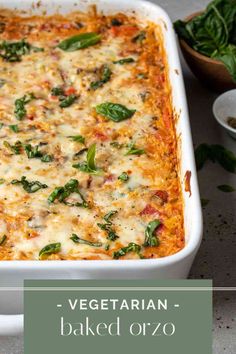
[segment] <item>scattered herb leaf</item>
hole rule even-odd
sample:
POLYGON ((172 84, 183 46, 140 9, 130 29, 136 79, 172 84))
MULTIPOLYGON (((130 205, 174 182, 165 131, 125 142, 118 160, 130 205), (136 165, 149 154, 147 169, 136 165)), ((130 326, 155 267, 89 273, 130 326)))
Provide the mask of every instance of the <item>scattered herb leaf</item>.
POLYGON ((101 174, 101 169, 98 169, 96 166, 95 162, 96 148, 96 144, 92 144, 88 149, 86 159, 86 161, 77 164, 71 165, 75 168, 80 170, 80 171, 95 175, 97 175, 101 174))
POLYGON ((111 25, 114 26, 121 26, 122 24, 122 23, 119 19, 113 18, 111 21, 111 25))
POLYGON ((125 172, 124 172, 117 178, 120 180, 124 182, 128 181, 129 179, 129 177, 127 173, 125 172))
POLYGON ((157 228, 161 225, 161 222, 158 220, 154 220, 150 222, 149 223, 146 228, 145 233, 145 240, 143 246, 145 247, 149 246, 154 247, 152 246, 157 246, 159 245, 159 241, 157 237, 154 233, 157 228))
POLYGON ((6 241, 7 240, 7 236, 5 235, 3 235, 1 239, 0 237, 0 246, 4 246, 3 245, 6 241))
POLYGON ((83 145, 85 142, 85 138, 83 136, 79 135, 75 135, 73 136, 68 136, 68 138, 69 138, 73 141, 82 143, 83 145))
POLYGON ((63 95, 60 100, 61 101, 59 105, 62 108, 66 108, 72 105, 78 97, 79 96, 74 95, 76 94, 72 94, 65 97, 63 95))
POLYGON ((0 77, 0 88, 1 88, 5 85, 6 81, 5 79, 1 79, 0 77))
POLYGON ((9 62, 20 62, 22 58, 22 56, 30 53, 31 51, 36 52, 43 51, 43 48, 38 48, 33 46, 27 42, 23 39, 20 41, 16 42, 12 42, 2 41, 0 44, 0 57, 9 62))
POLYGON ((204 207, 208 205, 209 201, 208 199, 201 198, 201 206, 204 207))
POLYGON ((145 150, 143 149, 139 149, 135 147, 135 143, 132 143, 128 145, 129 150, 124 154, 127 155, 136 155, 141 156, 139 155, 145 154, 145 150))
POLYGON ((115 241, 119 237, 113 229, 112 227, 112 223, 110 219, 116 214, 118 213, 116 212, 118 211, 114 210, 109 212, 102 218, 107 222, 103 224, 101 223, 97 223, 98 227, 103 230, 107 232, 107 239, 111 241, 115 241))
POLYGON ((19 141, 15 141, 17 142, 13 145, 12 146, 9 142, 5 141, 4 140, 3 144, 5 147, 16 155, 19 155, 21 151, 22 145, 23 144, 19 141))
POLYGON ((53 191, 48 197, 48 201, 50 204, 55 202, 57 200, 59 202, 69 206, 73 206, 80 207, 88 208, 88 204, 85 199, 81 193, 79 189, 79 182, 75 179, 70 179, 68 183, 65 184, 65 186, 56 187, 53 191), (66 199, 72 195, 73 193, 77 194, 81 200, 82 201, 70 202, 66 199))
POLYGON ((88 245, 94 247, 101 247, 102 245, 102 243, 98 242, 93 242, 86 240, 83 239, 79 237, 76 234, 72 234, 72 237, 70 239, 75 243, 88 245))
POLYGON ((32 93, 30 93, 23 96, 24 97, 15 100, 15 112, 14 110, 15 115, 18 120, 22 120, 25 116, 27 113, 25 106, 28 103, 35 98, 34 94, 32 93))
POLYGON ((133 243, 129 243, 128 246, 124 247, 117 251, 113 253, 113 257, 114 259, 118 259, 123 256, 130 252, 134 252, 138 254, 141 259, 142 257, 140 253, 141 249, 141 246, 137 244, 133 243))
POLYGON ((16 180, 16 179, 11 181, 11 184, 15 185, 16 184, 21 184, 24 190, 29 193, 34 193, 41 189, 43 189, 49 187, 45 184, 40 183, 42 182, 36 181, 31 181, 31 182, 27 180, 25 176, 23 176, 22 175, 21 180, 16 180))
POLYGON ((61 243, 54 243, 50 244, 44 247, 39 253, 39 258, 42 258, 42 256, 54 254, 55 253, 59 253, 61 250, 61 243))
POLYGON ((145 31, 141 31, 140 33, 135 36, 132 40, 132 42, 135 42, 142 43, 142 41, 146 39, 146 33, 145 31))
POLYGON ((30 144, 26 144, 25 146, 24 144, 24 149, 29 159, 34 158, 40 158, 42 162, 51 162, 53 160, 53 156, 48 154, 45 154, 39 150, 39 145, 34 146, 34 147, 30 144))
POLYGON ((113 61, 114 64, 118 64, 123 65, 127 63, 132 63, 136 61, 131 57, 127 57, 129 58, 124 58, 119 60, 113 61))
POLYGON ((51 93, 52 96, 64 96, 65 93, 63 88, 58 86, 59 87, 56 87, 52 88, 51 93))
POLYGON ((91 82, 90 87, 90 88, 94 90, 98 89, 98 88, 103 86, 104 84, 110 80, 112 72, 111 71, 108 65, 104 64, 106 65, 103 65, 100 71, 100 79, 96 81, 91 82))
POLYGON ((234 192, 235 190, 232 186, 228 185, 220 185, 216 187, 223 192, 230 193, 230 192, 234 192))
POLYGON ((200 144, 195 151, 195 156, 197 169, 200 170, 204 165, 207 160, 211 160, 212 162, 216 162, 216 161, 225 169, 230 172, 235 172, 236 168, 236 157, 233 152, 224 148, 223 146, 216 144, 217 145, 200 144))
POLYGON ((19 132, 19 128, 18 125, 9 125, 9 127, 13 132, 18 133, 19 132))

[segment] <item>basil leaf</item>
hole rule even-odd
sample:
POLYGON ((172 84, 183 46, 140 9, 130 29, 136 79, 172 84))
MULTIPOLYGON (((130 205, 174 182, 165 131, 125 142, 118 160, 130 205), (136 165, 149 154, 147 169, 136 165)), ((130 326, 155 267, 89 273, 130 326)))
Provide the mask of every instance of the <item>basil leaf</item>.
POLYGON ((79 96, 77 96, 73 94, 72 95, 64 96, 62 96, 61 101, 59 105, 62 108, 66 108, 72 105, 78 97, 79 96))
POLYGON ((98 89, 98 88, 103 86, 104 84, 110 80, 112 72, 111 71, 108 65, 103 65, 101 71, 101 78, 99 80, 92 82, 91 81, 90 88, 94 90, 98 89))
POLYGON ((211 145, 211 155, 210 157, 214 163, 214 159, 215 160, 226 170, 233 173, 236 169, 236 157, 233 152, 224 148, 223 146, 217 144, 215 145, 211 145))
POLYGON ((115 210, 113 210, 109 212, 102 218, 107 222, 103 224, 99 223, 97 223, 98 227, 103 230, 107 232, 107 239, 111 241, 115 241, 119 237, 113 229, 112 227, 112 223, 110 219, 116 214, 119 213, 115 210))
POLYGON ((20 41, 16 42, 12 42, 2 41, 0 44, 0 57, 2 57, 5 61, 12 62, 19 62, 22 60, 22 56, 30 53, 32 51, 31 50, 35 52, 39 51, 43 51, 43 48, 38 48, 33 46, 27 42, 23 39, 20 41))
POLYGON ((145 247, 149 246, 154 247, 152 246, 157 246, 159 245, 159 241, 155 234, 154 236, 154 232, 161 224, 162 223, 158 220, 154 220, 150 222, 149 223, 146 228, 145 233, 145 240, 143 246, 145 247))
POLYGON ((193 43, 193 39, 190 34, 186 27, 186 22, 185 22, 181 20, 178 20, 174 22, 174 27, 175 31, 181 39, 184 39, 188 44, 192 44, 193 43))
POLYGON ((24 144, 24 149, 29 159, 34 158, 38 158, 42 157, 42 154, 39 150, 39 145, 37 145, 34 147, 33 148, 31 144, 26 144, 25 146, 24 144))
POLYGON ((236 45, 229 45, 225 47, 220 49, 219 51, 213 53, 212 58, 216 59, 217 60, 222 61, 229 72, 233 80, 236 82, 236 45))
POLYGON ((34 158, 40 158, 42 162, 51 162, 53 160, 53 156, 51 155, 45 154, 39 150, 39 145, 34 146, 34 147, 30 144, 26 144, 25 146, 24 144, 24 149, 29 159, 34 158))
POLYGON ((21 151, 22 145, 23 144, 19 141, 18 141, 13 145, 12 146, 9 142, 5 141, 4 140, 3 144, 6 148, 13 152, 15 155, 19 155, 21 151))
POLYGON ((0 179, 0 185, 4 183, 5 181, 5 179, 1 178, 0 179))
POLYGON ((24 97, 15 100, 15 112, 14 110, 15 115, 18 120, 22 120, 25 116, 27 113, 25 106, 28 103, 35 98, 34 94, 32 93, 30 93, 23 96, 24 97))
POLYGON ((143 154, 145 154, 145 150, 143 149, 138 149, 136 148, 134 143, 132 143, 128 145, 129 149, 125 154, 126 155, 139 155, 139 156, 143 154))
POLYGON ((136 253, 142 258, 141 254, 140 256, 141 246, 132 242, 133 243, 129 243, 128 246, 124 247, 117 251, 113 253, 113 257, 114 259, 118 259, 123 256, 130 252, 134 252, 136 253))
POLYGON ((110 143, 111 146, 117 148, 117 149, 121 149, 124 145, 125 144, 120 144, 119 142, 115 141, 114 141, 110 143))
POLYGON ((113 210, 109 212, 102 218, 108 223, 110 223, 110 219, 116 214, 119 212, 117 210, 113 210))
POLYGON ((52 96, 64 96, 64 90, 63 88, 58 86, 59 87, 56 87, 52 88, 51 93, 52 96))
POLYGON ((5 235, 4 234, 0 240, 0 246, 4 246, 3 245, 7 239, 7 236, 5 235))
POLYGON ((50 255, 55 253, 59 253, 61 250, 61 243, 53 243, 51 244, 50 244, 44 247, 39 253, 39 258, 43 258, 41 257, 45 255, 50 255))
POLYGON ((55 200, 59 198, 59 196, 63 193, 64 189, 64 187, 56 187, 50 195, 49 194, 48 201, 50 203, 54 203, 55 200))
POLYGON ((110 119, 115 122, 119 122, 127 119, 132 117, 136 111, 137 110, 131 110, 127 108, 123 105, 115 103, 107 102, 96 106, 96 112, 101 115, 105 117, 110 119))
POLYGON ((208 199, 201 198, 201 205, 203 208, 208 205, 209 201, 208 199))
POLYGON ((74 243, 83 244, 95 247, 101 247, 102 245, 102 243, 98 242, 91 242, 87 240, 82 239, 75 234, 72 234, 72 237, 70 238, 74 243))
POLYGON ((111 21, 111 25, 114 26, 121 26, 122 24, 122 23, 119 19, 113 18, 111 21))
POLYGON ((65 51, 70 52, 89 47, 90 46, 97 44, 101 39, 101 35, 93 32, 89 32, 91 33, 84 33, 77 35, 71 37, 64 40, 60 43, 59 42, 58 48, 59 48, 65 51))
POLYGON ((54 160, 54 157, 52 155, 46 154, 42 156, 41 159, 42 162, 47 162, 45 163, 50 162, 54 160))
POLYGON ((1 79, 0 77, 0 88, 1 88, 5 85, 6 81, 5 79, 1 79))
POLYGON ((9 127, 13 132, 18 133, 19 132, 19 128, 18 125, 9 125, 9 127))
POLYGON ((198 147, 195 151, 196 165, 198 170, 201 169, 207 160, 211 160, 213 162, 217 161, 223 168, 230 172, 235 172, 236 168, 236 157, 233 152, 224 148, 223 146, 217 144, 213 145, 202 144, 198 146, 198 147))
POLYGON ((146 32, 144 31, 142 31, 132 39, 132 42, 137 42, 142 43, 142 41, 146 39, 146 32))
POLYGON ((120 180, 124 182, 128 181, 129 179, 129 177, 127 173, 125 172, 124 172, 117 178, 120 180))
POLYGON ((73 141, 82 143, 83 145, 85 142, 85 138, 83 136, 79 135, 74 135, 76 136, 69 136, 67 137, 73 140, 73 141))
POLYGON ((0 123, 0 130, 2 128, 4 124, 2 123, 0 123))
POLYGON ((26 177, 24 176, 22 176, 21 180, 16 180, 16 179, 11 181, 11 184, 15 185, 16 184, 21 184, 24 190, 29 193, 34 193, 38 191, 39 189, 43 189, 49 187, 45 184, 40 183, 42 182, 36 181, 30 181, 32 182, 27 181, 26 177))
POLYGON ((76 164, 72 165, 72 167, 73 167, 80 170, 80 171, 95 175, 97 175, 101 174, 101 170, 96 167, 95 160, 96 148, 96 144, 92 144, 88 149, 86 159, 86 161, 76 164))
POLYGON ((112 224, 113 223, 109 222, 105 224, 103 224, 97 223, 97 226, 102 230, 106 231, 107 233, 107 239, 111 241, 114 241, 118 239, 119 237, 116 233, 112 228, 112 224))
POLYGON ((196 148, 195 153, 196 166, 197 170, 199 170, 204 166, 205 162, 209 159, 210 151, 210 146, 208 144, 202 143, 204 144, 201 144, 196 148))
POLYGON ((235 190, 232 186, 228 185, 220 185, 216 187, 218 188, 218 189, 222 191, 227 193, 234 192, 235 190))
POLYGON ((48 198, 48 201, 50 204, 55 202, 57 199, 59 203, 62 203, 66 205, 71 206, 81 207, 88 208, 88 204, 85 199, 81 193, 79 189, 79 182, 75 179, 70 179, 63 187, 61 186, 55 188, 48 198), (70 202, 67 200, 70 195, 74 193, 79 196, 80 200, 75 202, 70 202))
POLYGON ((115 61, 113 61, 114 64, 118 64, 123 65, 127 63, 132 63, 136 61, 131 57, 127 58, 125 58, 115 61))
POLYGON ((230 73, 234 81, 236 82, 236 62, 235 58, 236 50, 235 46, 236 42, 236 0, 213 0, 207 7, 203 14, 195 17, 186 23, 179 20, 174 23, 175 29, 179 37, 183 39, 194 49, 204 55, 222 61, 230 73))

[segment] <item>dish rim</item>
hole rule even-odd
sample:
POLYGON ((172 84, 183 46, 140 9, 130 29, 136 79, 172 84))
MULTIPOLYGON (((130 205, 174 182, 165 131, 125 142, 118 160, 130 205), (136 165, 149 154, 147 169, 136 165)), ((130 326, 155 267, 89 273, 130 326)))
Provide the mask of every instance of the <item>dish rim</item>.
MULTIPOLYGON (((26 270, 49 269, 75 269, 79 268, 85 270, 94 269, 94 265, 98 269, 114 269, 118 268, 130 269, 136 267, 140 269, 156 267, 160 268, 180 262, 197 252, 202 238, 203 226, 202 215, 195 163, 191 133, 185 90, 177 46, 177 42, 172 23, 168 14, 160 6, 145 0, 130 0, 129 5, 130 9, 140 7, 140 9, 144 6, 159 12, 161 18, 165 23, 167 27, 166 33, 163 33, 163 38, 167 35, 172 43, 171 48, 174 60, 175 69, 178 73, 175 84, 179 89, 182 94, 180 101, 182 119, 184 122, 185 138, 185 142, 188 146, 188 151, 187 153, 189 162, 188 165, 191 172, 191 201, 195 206, 195 213, 192 227, 189 233, 189 239, 180 251, 172 255, 161 258, 150 259, 120 260, 68 260, 64 261, 58 260, 53 261, 45 260, 6 260, 0 261, 0 270, 26 270)), ((94 4, 104 6, 109 3, 109 0, 89 0, 85 1, 88 6, 94 4)), ((22 3, 30 7, 37 1, 27 0, 22 0, 22 3)), ((113 0, 112 4, 119 4, 127 6, 126 0, 113 0)), ((41 4, 49 6, 54 5, 54 1, 48 1, 44 0, 41 4)), ((178 145, 180 162, 184 155, 178 145)), ((179 175, 183 195, 183 186, 184 182, 179 175)), ((170 61, 169 54, 166 49, 168 64, 169 67, 170 61)), ((75 3, 71 0, 66 4, 71 6, 75 3)), ((0 0, 0 7, 4 8, 4 2, 0 0)), ((77 0, 77 5, 85 2, 82 0, 77 0)), ((11 9, 9 2, 5 7, 11 9)), ((183 211, 185 210, 184 199, 183 197, 183 211)), ((174 91, 173 85, 171 83, 171 90, 174 91)), ((173 112, 175 107, 172 101, 173 112)), ((181 128, 181 133, 183 133, 183 128, 181 128)), ((19 11, 21 6, 19 3, 19 11)))

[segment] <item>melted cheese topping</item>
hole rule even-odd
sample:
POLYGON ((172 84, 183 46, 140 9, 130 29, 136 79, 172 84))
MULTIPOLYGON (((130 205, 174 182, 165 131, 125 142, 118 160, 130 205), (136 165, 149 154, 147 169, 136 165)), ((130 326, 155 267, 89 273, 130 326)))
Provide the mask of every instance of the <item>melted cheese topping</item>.
MULTIPOLYGON (((156 258, 174 254, 184 247, 183 215, 182 200, 177 168, 176 143, 166 61, 160 29, 152 23, 139 23, 136 18, 120 14, 110 17, 87 14, 73 13, 65 17, 58 15, 50 17, 21 17, 8 12, 1 14, 1 25, 0 41, 14 42, 24 39, 34 47, 43 48, 43 51, 31 51, 22 56, 18 62, 12 62, 0 57, 0 159, 0 242, 5 234, 6 240, 0 246, 0 260, 37 260, 41 249, 50 244, 60 243, 59 251, 46 254, 40 259, 112 259, 115 253, 132 242, 141 247, 141 252, 127 252, 122 258, 139 258, 141 253, 144 258, 156 258), (71 178, 79 181, 79 188, 89 207, 72 206, 56 200, 51 204, 47 199, 57 186, 63 187, 71 178), (89 47, 71 52, 64 51, 57 47, 62 40, 84 32, 101 33, 101 41, 89 47), (96 113, 95 107, 104 102, 118 103, 137 112, 130 118, 117 123, 96 113), (86 160, 86 151, 76 155, 82 149, 88 148, 96 143, 96 166, 103 171, 101 175, 92 175, 71 166, 86 160), (154 246, 144 246, 145 230, 152 220, 159 220, 161 224, 152 234, 160 243, 154 246), (69 107, 60 108, 60 97, 51 95, 54 87, 61 87, 67 96, 74 93, 77 98, 69 107), (39 158, 28 158, 25 148, 25 144, 38 145, 40 151, 53 157, 52 161, 44 162, 39 158), (37 181, 48 186, 29 194, 20 183, 12 184, 13 180, 21 180, 23 175, 29 182, 37 181), (30 93, 34 96, 25 106, 25 116, 18 121, 15 112, 15 101, 30 93), (103 65, 107 65, 111 71, 111 78, 96 90, 90 88, 91 83, 100 79, 103 65), (109 240, 108 232, 97 225, 106 223, 103 218, 108 212, 116 210, 116 214, 111 217, 109 226, 118 237, 114 240, 109 240), (72 233, 86 241, 99 243, 99 248, 89 244, 74 243, 71 239, 72 233), (142 155, 125 155, 132 142, 136 148, 144 150, 142 155), (121 65, 113 62, 130 56, 135 61, 121 65), (68 137, 82 134, 85 140, 84 144, 68 137), (11 147, 20 140, 20 147, 17 155, 11 147), (118 178, 125 171, 129 180, 123 181, 118 178), (12 130, 11 125, 18 125, 18 133, 12 130), (144 33, 144 38, 138 39, 140 33, 144 33)), ((75 200, 79 195, 71 194, 66 201, 75 200)))

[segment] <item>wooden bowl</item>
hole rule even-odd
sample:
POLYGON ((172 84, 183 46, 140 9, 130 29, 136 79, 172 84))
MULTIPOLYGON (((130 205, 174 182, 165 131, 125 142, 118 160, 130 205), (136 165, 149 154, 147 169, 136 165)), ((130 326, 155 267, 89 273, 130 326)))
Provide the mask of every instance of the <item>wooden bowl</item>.
MULTIPOLYGON (((183 39, 179 39, 180 46, 184 57, 188 65, 193 73, 204 85, 210 87, 213 91, 222 92, 232 89, 236 88, 236 85, 228 71, 222 62, 210 58, 199 53, 190 47, 183 39)), ((197 12, 187 17, 184 21, 188 21, 201 13, 202 12, 197 12)))

